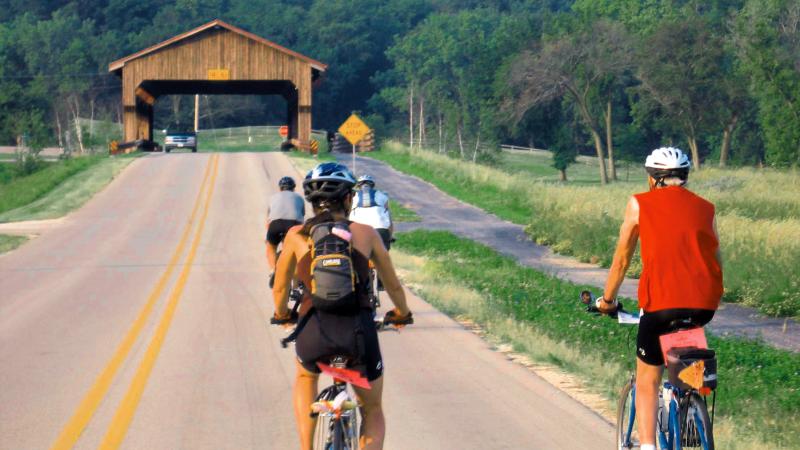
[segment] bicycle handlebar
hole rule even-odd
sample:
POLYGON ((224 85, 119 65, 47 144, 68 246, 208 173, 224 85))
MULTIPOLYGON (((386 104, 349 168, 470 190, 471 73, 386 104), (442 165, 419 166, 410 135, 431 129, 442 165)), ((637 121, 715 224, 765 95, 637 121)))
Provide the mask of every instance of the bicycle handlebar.
POLYGON ((581 291, 580 298, 581 302, 586 306, 586 312, 598 315, 606 315, 613 319, 617 319, 619 313, 629 313, 624 308, 623 302, 617 301, 616 310, 605 312, 601 311, 596 305, 597 299, 592 292, 588 290, 581 291))

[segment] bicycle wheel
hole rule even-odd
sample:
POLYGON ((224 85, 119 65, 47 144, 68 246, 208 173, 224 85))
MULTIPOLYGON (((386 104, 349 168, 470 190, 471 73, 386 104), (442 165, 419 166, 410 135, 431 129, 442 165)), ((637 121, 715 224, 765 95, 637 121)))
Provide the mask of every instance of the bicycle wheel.
POLYGON ((691 393, 685 400, 681 409, 681 441, 682 447, 689 448, 701 448, 704 450, 714 450, 713 427, 708 412, 706 403, 702 397, 695 393, 691 393))
POLYGON ((635 409, 635 380, 630 379, 621 390, 617 408, 616 447, 619 450, 636 449, 640 448, 635 409))
POLYGON ((333 450, 334 448, 333 430, 334 424, 333 418, 329 415, 322 414, 317 417, 317 421, 315 429, 313 450, 333 450))

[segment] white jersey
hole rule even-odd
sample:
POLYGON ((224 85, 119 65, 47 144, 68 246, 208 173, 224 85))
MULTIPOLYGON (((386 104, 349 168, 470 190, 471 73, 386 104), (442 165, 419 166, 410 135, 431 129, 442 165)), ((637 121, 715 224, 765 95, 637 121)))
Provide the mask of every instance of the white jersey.
POLYGON ((369 225, 376 229, 389 229, 392 223, 389 208, 389 198, 387 194, 382 191, 365 188, 361 190, 357 190, 353 199, 353 204, 349 219, 354 222, 369 225))

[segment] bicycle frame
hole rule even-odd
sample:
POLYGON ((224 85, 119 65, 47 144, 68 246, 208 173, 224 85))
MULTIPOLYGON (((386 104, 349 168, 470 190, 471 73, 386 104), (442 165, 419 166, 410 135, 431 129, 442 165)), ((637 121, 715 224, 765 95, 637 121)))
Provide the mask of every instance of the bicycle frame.
POLYGON ((312 412, 312 416, 325 418, 329 420, 325 436, 319 437, 324 444, 326 449, 337 450, 356 450, 359 438, 359 430, 355 429, 354 422, 357 422, 356 413, 357 408, 347 392, 347 384, 339 380, 335 380, 333 385, 321 391, 313 405, 319 405, 323 402, 329 404, 342 403, 326 411, 312 412), (336 401, 344 394, 345 400, 340 402, 336 401))
MULTIPOLYGON (((689 395, 693 392, 684 392, 672 385, 668 382, 664 382, 663 387, 670 393, 669 406, 668 425, 666 433, 659 425, 656 430, 658 443, 661 449, 671 449, 680 450, 682 446, 681 411, 683 408, 677 400, 689 395)), ((631 437, 634 430, 634 426, 636 414, 636 388, 635 379, 632 378, 633 383, 631 391, 631 406, 627 421, 624 446, 632 447, 631 437)), ((703 426, 703 423, 695 410, 694 422, 698 429, 702 448, 708 448, 708 444, 703 426)), ((688 413, 688 403, 685 407, 688 413)))
POLYGON ((348 379, 345 358, 337 357, 332 362, 331 366, 318 363, 322 372, 333 377, 333 384, 321 391, 311 406, 312 412, 310 416, 328 418, 329 422, 326 431, 326 435, 318 437, 326 450, 357 450, 360 433, 358 426, 358 418, 357 414, 359 406, 347 390, 348 383, 359 385, 369 382, 362 378, 348 379))
MULTIPOLYGON (((689 424, 689 414, 692 414, 691 422, 695 427, 702 449, 708 449, 710 439, 707 439, 702 413, 707 415, 707 404, 704 399, 702 409, 690 406, 698 401, 693 397, 701 398, 700 393, 696 390, 684 391, 673 385, 668 381, 663 381, 662 398, 667 392, 670 398, 664 398, 660 408, 668 407, 667 426, 665 427, 661 423, 656 430, 656 439, 661 449, 680 450, 684 442, 683 435, 689 438, 693 436, 687 426, 685 430, 684 424, 689 424)), ((630 405, 627 417, 618 417, 618 439, 617 446, 624 448, 633 448, 632 439, 636 422, 636 382, 634 374, 629 381, 631 387, 628 395, 630 399, 630 405), (620 434, 624 429, 624 433, 620 434)), ((629 324, 638 323, 638 317, 630 315, 620 307, 618 311, 619 315, 618 322, 629 324), (622 317, 623 313, 632 317, 622 317), (637 319, 632 323, 631 318, 637 319)), ((661 410, 658 410, 657 423, 664 419, 661 410)), ((713 428, 713 409, 712 415, 706 418, 709 422, 709 426, 713 428)), ((632 337, 632 328, 628 335, 629 342, 632 337)))

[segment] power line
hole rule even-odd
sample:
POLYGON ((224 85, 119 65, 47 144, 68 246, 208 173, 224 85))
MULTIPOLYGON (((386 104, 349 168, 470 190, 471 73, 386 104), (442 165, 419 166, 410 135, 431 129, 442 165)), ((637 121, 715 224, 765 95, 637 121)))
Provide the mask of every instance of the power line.
POLYGON ((46 74, 26 75, 0 76, 0 79, 24 79, 47 78, 94 78, 111 77, 113 74, 105 73, 96 73, 86 73, 64 74, 56 74, 44 75, 46 74))

